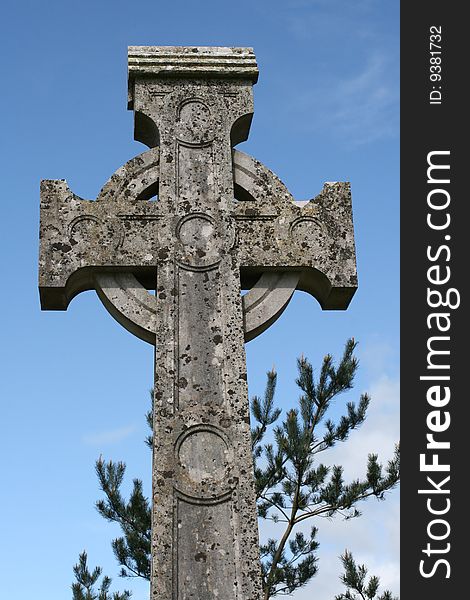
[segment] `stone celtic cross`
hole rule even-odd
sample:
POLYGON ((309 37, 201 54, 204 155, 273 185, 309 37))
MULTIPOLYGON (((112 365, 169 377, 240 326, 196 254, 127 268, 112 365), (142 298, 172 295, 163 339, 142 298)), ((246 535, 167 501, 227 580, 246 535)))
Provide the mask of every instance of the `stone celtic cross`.
POLYGON ((259 600, 261 596, 257 521, 254 489, 244 344, 268 328, 281 314, 296 288, 311 293, 324 309, 346 309, 356 289, 356 268, 349 184, 328 183, 313 201, 296 203, 282 182, 261 163, 233 147, 247 138, 253 112, 252 86, 259 75, 253 50, 243 47, 129 47, 129 107, 135 115, 135 138, 151 148, 115 171, 94 202, 78 198, 63 180, 44 180, 41 185, 41 208, 39 284, 42 309, 65 311, 71 299, 83 290, 95 289, 110 314, 129 331, 155 346, 155 362, 151 598, 157 600, 259 600), (241 289, 250 290, 242 298, 241 289))

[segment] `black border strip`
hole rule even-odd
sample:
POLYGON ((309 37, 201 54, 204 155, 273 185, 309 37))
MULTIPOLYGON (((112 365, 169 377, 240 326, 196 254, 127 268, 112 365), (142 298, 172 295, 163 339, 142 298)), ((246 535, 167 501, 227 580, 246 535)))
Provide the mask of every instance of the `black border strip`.
POLYGON ((467 552, 464 543, 470 527, 463 509, 467 476, 466 464, 470 446, 466 443, 470 433, 464 430, 470 393, 463 380, 467 367, 469 322, 466 318, 466 300, 468 296, 468 227, 466 219, 470 198, 464 186, 469 168, 465 164, 469 151, 465 143, 469 124, 465 85, 467 70, 465 58, 470 55, 462 3, 429 1, 401 3, 401 430, 403 457, 401 499, 401 600, 444 600, 463 597, 466 587, 464 577, 467 552), (451 444, 449 448, 427 448, 429 433, 433 440, 451 444), (448 170, 436 168, 427 173, 429 163, 451 166, 448 170), (428 296, 428 288, 441 293, 442 303, 440 307, 439 293, 428 296), (433 460, 437 465, 435 472, 428 469, 433 460), (443 306, 447 299, 454 308, 443 306), (449 354, 432 354, 437 349, 449 354), (442 79, 429 77, 438 72, 442 79), (429 317, 437 312, 447 316, 429 317), (420 457, 423 453, 425 457, 420 469, 420 457), (441 203, 442 209, 429 207, 441 203), (445 402, 445 393, 450 393, 450 398, 445 402), (439 64, 442 69, 430 68, 439 64))

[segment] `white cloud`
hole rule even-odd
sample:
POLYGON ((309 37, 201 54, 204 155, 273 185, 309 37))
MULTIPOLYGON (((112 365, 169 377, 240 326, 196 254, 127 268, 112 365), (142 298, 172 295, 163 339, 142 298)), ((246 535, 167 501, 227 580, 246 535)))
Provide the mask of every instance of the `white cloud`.
POLYGON ((371 401, 365 423, 352 433, 347 441, 338 444, 324 455, 323 460, 328 460, 328 464, 334 464, 343 465, 346 482, 347 481, 364 476, 369 453, 378 453, 380 462, 384 464, 392 457, 395 445, 399 440, 399 381, 384 375, 375 382, 371 384, 369 393, 371 401))
MULTIPOLYGON (((325 76, 320 79, 314 78, 315 89, 307 90, 290 101, 291 110, 306 113, 302 123, 312 130, 328 130, 331 135, 341 140, 344 145, 355 146, 372 142, 380 139, 396 137, 398 133, 398 91, 392 65, 381 53, 377 52, 368 57, 358 70, 347 77, 339 77, 325 76)), ((304 82, 308 84, 308 77, 304 82)))
POLYGON ((391 366, 394 367, 397 362, 396 349, 388 342, 381 339, 377 335, 373 335, 358 347, 358 352, 360 360, 360 366, 366 369, 370 379, 375 379, 379 377, 384 373, 389 371, 391 366))
POLYGON ((117 443, 132 435, 136 430, 136 425, 130 425, 125 427, 109 430, 90 433, 83 435, 82 440, 84 444, 92 446, 99 446, 117 443))

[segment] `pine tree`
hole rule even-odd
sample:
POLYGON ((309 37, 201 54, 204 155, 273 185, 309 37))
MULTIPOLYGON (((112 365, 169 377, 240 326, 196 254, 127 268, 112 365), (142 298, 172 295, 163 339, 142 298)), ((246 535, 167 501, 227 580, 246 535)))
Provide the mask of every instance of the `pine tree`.
MULTIPOLYGON (((327 467, 319 460, 321 453, 348 439, 350 433, 364 422, 370 399, 366 393, 361 396, 358 403, 348 402, 345 415, 335 422, 326 416, 338 395, 352 388, 358 365, 354 352, 357 344, 352 338, 346 343, 343 355, 337 367, 331 355, 325 356, 317 381, 311 364, 304 356, 298 359, 298 377, 296 382, 302 392, 296 408, 289 410, 279 425, 281 411, 274 403, 277 376, 274 370, 267 373, 267 383, 264 398, 252 397, 251 410, 253 419, 252 442, 258 517, 282 524, 283 532, 279 540, 271 539, 260 547, 264 600, 280 595, 290 594, 310 581, 318 570, 317 527, 313 524, 308 535, 297 529, 304 521, 324 516, 331 518, 338 516, 348 519, 360 516, 358 504, 371 497, 383 499, 386 492, 396 486, 399 480, 399 446, 385 468, 379 463, 377 454, 370 454, 363 478, 345 483, 342 466, 327 467), (268 444, 264 440, 270 434, 272 438, 268 444)), ((126 468, 123 462, 106 462, 100 457, 96 464, 96 472, 105 498, 98 501, 96 506, 100 514, 108 520, 119 524, 123 535, 112 541, 113 552, 121 568, 120 576, 150 578, 150 541, 151 507, 143 492, 141 480, 135 478, 129 501, 124 499, 120 490, 126 468)), ((376 598, 379 582, 374 576, 365 584, 366 568, 357 566, 347 550, 341 558, 345 572, 341 580, 348 590, 334 600, 374 600, 395 600, 388 591, 376 598)), ((74 596, 73 600, 94 600, 94 596, 74 596)), ((147 422, 152 428, 152 411, 148 411, 147 422)), ((145 442, 152 448, 152 435, 145 442)), ((108 596, 96 596, 100 600, 108 600, 108 596)))
POLYGON ((331 518, 340 515, 348 519, 360 516, 357 504, 372 496, 382 500, 385 492, 393 488, 399 480, 399 451, 397 447, 393 458, 384 470, 375 453, 369 455, 364 479, 345 483, 341 466, 328 467, 319 461, 319 455, 339 442, 347 440, 351 432, 364 422, 370 399, 366 393, 361 396, 357 406, 349 401, 346 412, 336 423, 325 417, 333 401, 339 394, 352 388, 358 362, 354 355, 355 340, 348 340, 340 364, 335 368, 331 354, 325 356, 318 379, 314 378, 312 366, 304 356, 298 359, 298 377, 296 382, 302 392, 297 408, 290 410, 282 424, 274 428, 274 443, 261 445, 267 429, 279 419, 279 411, 274 406, 274 394, 276 383, 276 372, 268 372, 268 383, 263 401, 256 397, 252 401, 252 415, 258 424, 253 431, 253 451, 255 462, 255 475, 259 517, 284 524, 284 532, 279 540, 270 540, 261 547, 263 586, 265 600, 280 594, 289 594, 310 581, 317 571, 317 526, 312 526, 309 537, 294 529, 306 520, 322 516, 331 518))

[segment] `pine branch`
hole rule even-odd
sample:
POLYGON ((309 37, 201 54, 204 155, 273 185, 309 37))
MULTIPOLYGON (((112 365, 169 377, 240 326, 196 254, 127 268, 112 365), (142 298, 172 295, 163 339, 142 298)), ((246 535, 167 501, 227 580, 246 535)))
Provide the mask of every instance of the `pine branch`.
POLYGON ((343 565, 344 571, 340 578, 342 582, 347 588, 346 592, 336 596, 334 600, 357 600, 360 598, 363 600, 398 600, 398 598, 393 598, 390 591, 387 590, 377 597, 380 581, 377 576, 371 576, 368 581, 366 580, 368 571, 365 565, 357 565, 351 553, 346 549, 344 553, 340 558, 343 565))
POLYGON ((251 412, 258 425, 252 429, 252 451, 255 452, 256 447, 260 444, 269 426, 273 424, 279 417, 281 410, 273 407, 274 401, 274 396, 277 380, 277 374, 274 369, 267 372, 267 383, 263 400, 256 396, 252 398, 251 405, 251 412))
POLYGON ((104 576, 97 591, 95 587, 102 573, 102 567, 95 567, 90 573, 87 563, 87 554, 84 550, 79 556, 79 562, 73 568, 76 581, 72 585, 73 600, 128 600, 131 596, 131 592, 127 590, 123 592, 114 592, 111 597, 109 590, 112 582, 111 578, 104 576))
POLYGON ((109 521, 118 523, 125 536, 113 540, 112 546, 116 559, 121 566, 121 576, 126 577, 135 576, 150 580, 151 526, 151 511, 148 499, 143 496, 142 482, 136 478, 133 482, 133 489, 128 503, 123 499, 120 489, 125 472, 125 467, 123 463, 104 462, 101 457, 96 464, 96 471, 100 482, 100 486, 107 498, 97 502, 96 507, 100 514, 109 521))
POLYGON ((153 448, 153 417, 154 395, 154 390, 150 389, 149 391, 151 406, 150 410, 146 414, 146 421, 151 433, 145 440, 146 445, 152 450, 153 448))

